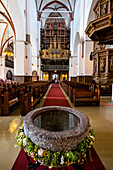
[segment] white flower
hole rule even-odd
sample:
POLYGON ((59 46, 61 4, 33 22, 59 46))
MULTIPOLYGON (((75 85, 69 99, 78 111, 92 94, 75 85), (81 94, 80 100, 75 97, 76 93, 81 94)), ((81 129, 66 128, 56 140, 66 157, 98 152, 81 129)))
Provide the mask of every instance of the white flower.
POLYGON ((38 148, 38 154, 39 156, 43 156, 44 151, 41 147, 39 150, 38 148))
POLYGON ((67 158, 69 155, 69 153, 67 153, 67 158))
POLYGON ((62 155, 61 159, 61 163, 59 164, 64 164, 64 157, 62 155))
POLYGON ((51 167, 53 166, 49 166, 49 169, 53 168, 51 167))
POLYGON ((93 139, 94 139, 94 136, 89 136, 93 139))
POLYGON ((18 144, 20 142, 21 142, 22 139, 17 139, 18 144))
POLYGON ((23 140, 23 145, 26 146, 27 144, 27 139, 25 137, 23 140))
POLYGON ((23 129, 21 125, 20 130, 22 130, 23 129))
POLYGON ((25 134, 22 132, 18 135, 21 136, 25 134))

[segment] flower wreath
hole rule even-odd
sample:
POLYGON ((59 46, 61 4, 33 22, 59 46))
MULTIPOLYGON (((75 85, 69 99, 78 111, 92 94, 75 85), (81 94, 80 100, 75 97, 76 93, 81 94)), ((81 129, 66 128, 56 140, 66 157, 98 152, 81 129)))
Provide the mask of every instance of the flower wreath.
POLYGON ((80 143, 77 146, 76 145, 74 150, 66 151, 64 150, 60 152, 53 152, 49 150, 41 148, 38 143, 36 146, 27 136, 25 136, 24 130, 24 126, 22 125, 19 129, 19 130, 16 134, 17 144, 15 144, 15 147, 19 145, 21 147, 19 148, 24 148, 24 150, 27 154, 28 155, 32 157, 35 162, 39 161, 41 164, 45 164, 46 165, 50 167, 48 168, 64 166, 68 166, 73 163, 75 163, 79 165, 83 165, 84 161, 85 163, 87 151, 91 148, 94 143, 95 139, 95 137, 93 129, 90 127, 89 133, 87 137, 80 143))

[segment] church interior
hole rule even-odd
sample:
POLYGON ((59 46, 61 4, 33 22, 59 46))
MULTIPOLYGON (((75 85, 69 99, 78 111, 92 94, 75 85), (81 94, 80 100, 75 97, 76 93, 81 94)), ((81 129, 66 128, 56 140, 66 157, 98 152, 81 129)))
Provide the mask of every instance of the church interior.
MULTIPOLYGON (((25 160, 23 150, 18 147, 13 147, 17 142, 16 133, 22 125, 24 120, 27 115, 37 109, 54 106, 61 108, 62 107, 68 107, 84 114, 89 118, 89 125, 93 128, 95 135, 94 152, 96 156, 95 159, 93 153, 89 156, 91 160, 79 169, 90 170, 113 170, 113 85, 113 4, 113 0, 0 0, 0 159, 0 170, 23 170, 32 169, 35 167, 30 167, 23 161, 25 160)), ((42 119, 49 123, 50 119, 42 116, 39 121, 40 125, 42 119)), ((67 127, 66 122, 68 118, 64 116, 62 125, 67 127)), ((71 122, 68 128, 72 128, 72 119, 70 116, 68 122, 71 122)), ((52 119, 57 121, 53 114, 52 119)), ((59 113, 56 117, 60 117, 59 113)), ((68 170, 72 169, 68 166, 68 170)), ((64 159, 61 159, 61 164, 64 159)), ((46 167, 46 169, 51 167, 46 167)))

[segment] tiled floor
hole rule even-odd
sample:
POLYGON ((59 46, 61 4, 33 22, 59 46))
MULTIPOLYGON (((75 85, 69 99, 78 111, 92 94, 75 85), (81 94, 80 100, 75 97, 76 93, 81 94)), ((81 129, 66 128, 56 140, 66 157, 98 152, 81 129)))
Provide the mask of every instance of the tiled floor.
MULTIPOLYGON (((76 107, 76 109, 81 111, 88 115, 90 122, 90 123, 93 128, 95 132, 96 137, 95 148, 103 163, 106 169, 107 170, 113 170, 113 107, 107 106, 105 106, 101 104, 100 107, 91 107, 93 106, 87 107, 76 107)), ((19 115, 19 109, 16 109, 11 115, 7 117, 0 117, 0 170, 11 170, 11 169, 20 150, 19 147, 15 148, 14 147, 15 142, 16 144, 16 140, 15 138, 16 132, 21 125, 23 121, 23 117, 19 115)), ((105 102, 105 103, 113 105, 113 102, 110 97, 101 97, 101 101, 105 102)), ((38 107, 42 105, 43 101, 43 99, 42 98, 41 104, 36 107, 38 107)))

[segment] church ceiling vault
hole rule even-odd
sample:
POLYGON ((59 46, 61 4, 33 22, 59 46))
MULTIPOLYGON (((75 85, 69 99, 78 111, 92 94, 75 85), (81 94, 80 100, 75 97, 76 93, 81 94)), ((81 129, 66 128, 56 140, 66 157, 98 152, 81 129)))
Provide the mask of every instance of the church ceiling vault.
POLYGON ((0 56, 2 56, 2 53, 5 46, 8 41, 13 38, 14 38, 15 40, 16 36, 14 25, 11 17, 7 9, 7 8, 1 0, 0 3, 0 56))
POLYGON ((70 20, 68 21, 73 20, 73 16, 75 3, 76 0, 37 0, 37 6, 38 16, 38 20, 43 19, 41 18, 45 19, 51 16, 49 15, 56 12, 60 13, 60 16, 64 18, 70 20))

